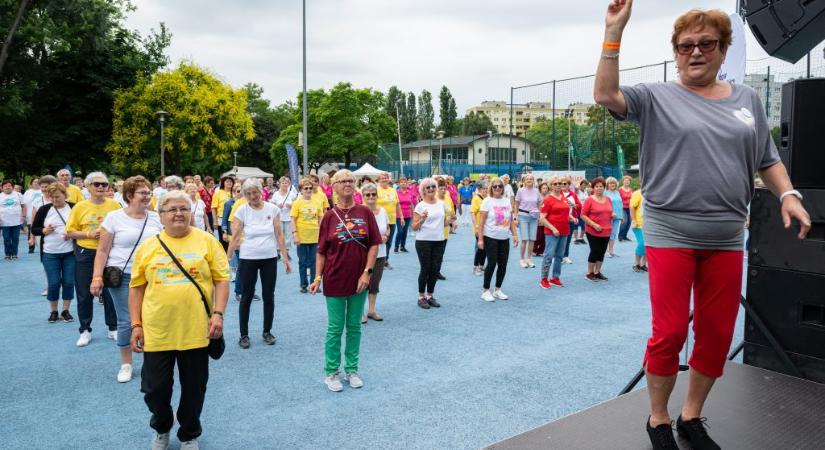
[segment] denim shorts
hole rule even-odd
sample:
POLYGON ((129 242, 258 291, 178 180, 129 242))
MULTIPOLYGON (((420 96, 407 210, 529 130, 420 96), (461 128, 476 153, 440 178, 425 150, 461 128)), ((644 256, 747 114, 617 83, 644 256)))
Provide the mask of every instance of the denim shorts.
POLYGON ((622 220, 621 216, 619 216, 615 219, 612 219, 611 224, 612 229, 611 230, 610 240, 614 240, 615 241, 618 237, 622 220))
POLYGON ((519 239, 524 241, 529 240, 533 241, 536 239, 537 231, 537 227, 538 219, 533 217, 529 215, 519 214, 518 217, 518 225, 519 239))

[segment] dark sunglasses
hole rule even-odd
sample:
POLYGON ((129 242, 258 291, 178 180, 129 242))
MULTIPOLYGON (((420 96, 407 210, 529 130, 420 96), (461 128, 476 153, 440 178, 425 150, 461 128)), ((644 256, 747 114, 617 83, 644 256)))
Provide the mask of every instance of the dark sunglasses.
POLYGON ((362 195, 362 196, 366 198, 377 197, 377 193, 366 193, 362 195))
POLYGON ((680 43, 675 46, 677 53, 681 55, 689 55, 693 53, 694 49, 698 47, 702 54, 713 52, 717 47, 720 40, 705 40, 698 43, 680 43))
POLYGON ((96 188, 104 187, 108 187, 110 183, 106 182, 93 182, 92 185, 96 188))
POLYGON ((434 185, 429 185, 423 188, 426 190, 435 190, 436 188, 436 186, 434 185))
POLYGON ((311 186, 307 186, 303 188, 302 189, 302 190, 307 191, 312 191, 314 188, 311 186))
POLYGON ((491 188, 494 189, 503 189, 504 186, 502 185, 492 185, 491 188))
POLYGON ((556 186, 561 185, 564 183, 558 182, 553 182, 555 183, 551 183, 551 185, 556 186))
POLYGON ((571 183, 567 182, 563 182, 560 184, 564 185, 568 185, 571 183))

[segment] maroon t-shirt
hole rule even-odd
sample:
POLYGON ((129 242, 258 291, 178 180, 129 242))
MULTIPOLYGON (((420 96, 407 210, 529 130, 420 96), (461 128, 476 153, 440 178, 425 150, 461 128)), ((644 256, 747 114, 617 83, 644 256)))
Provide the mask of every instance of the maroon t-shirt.
POLYGON ((367 257, 370 246, 381 245, 382 239, 374 215, 367 206, 355 205, 347 214, 343 211, 336 207, 327 211, 321 221, 319 235, 319 242, 317 252, 324 255, 326 259, 323 271, 323 294, 328 297, 346 297, 356 294, 358 280, 366 267, 367 257))

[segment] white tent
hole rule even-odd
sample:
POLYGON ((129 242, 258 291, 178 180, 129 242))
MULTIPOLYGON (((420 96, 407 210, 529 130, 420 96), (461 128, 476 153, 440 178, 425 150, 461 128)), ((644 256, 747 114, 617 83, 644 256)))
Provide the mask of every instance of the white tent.
POLYGON ((273 177, 273 174, 265 172, 260 169, 256 167, 244 167, 234 166, 232 170, 229 171, 222 174, 221 177, 229 176, 231 175, 237 178, 262 178, 273 177))
POLYGON ((382 174, 386 173, 386 172, 378 169, 366 162, 364 165, 352 173, 357 177, 360 178, 367 176, 374 178, 382 174))

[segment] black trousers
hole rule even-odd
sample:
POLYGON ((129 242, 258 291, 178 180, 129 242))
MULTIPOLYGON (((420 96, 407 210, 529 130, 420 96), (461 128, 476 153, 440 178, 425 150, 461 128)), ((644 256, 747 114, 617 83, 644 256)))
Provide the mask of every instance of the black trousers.
POLYGON ((490 288, 490 285, 494 270, 496 273, 496 281, 495 288, 501 288, 506 272, 507 264, 509 256, 510 244, 510 239, 495 239, 490 237, 484 236, 484 247, 487 260, 487 264, 484 270, 483 287, 485 290, 490 288))
POLYGON ((174 367, 177 362, 181 390, 181 394, 176 416, 180 425, 177 435, 181 442, 198 438, 202 433, 200 418, 203 406, 209 374, 208 365, 209 358, 206 347, 183 351, 144 352, 141 376, 141 391, 144 395, 144 400, 151 414, 150 427, 159 433, 168 433, 173 425, 173 415, 171 403, 174 383, 174 367))
POLYGON ((440 272, 447 240, 435 241, 422 241, 416 240, 416 250, 420 265, 420 270, 418 278, 418 293, 428 293, 432 294, 440 272))
POLYGON ((604 258, 608 245, 609 241, 609 237, 597 237, 587 233, 587 239, 590 249, 590 253, 588 259, 589 263, 603 262, 604 258))
POLYGON ((474 267, 484 266, 486 255, 485 250, 479 249, 477 244, 478 240, 477 234, 475 237, 476 246, 475 247, 474 264, 473 262, 474 267))
POLYGON ((251 304, 254 294, 258 276, 260 274, 262 289, 262 300, 264 313, 263 328, 263 333, 271 332, 274 316, 274 294, 277 272, 277 258, 271 258, 258 260, 248 259, 240 259, 237 276, 241 283, 242 295, 239 308, 240 336, 248 336, 248 326, 251 304))

